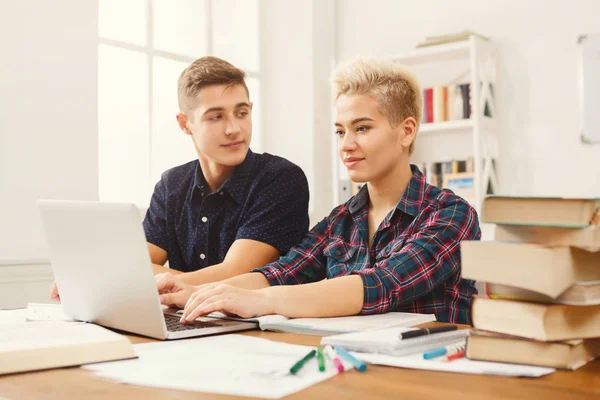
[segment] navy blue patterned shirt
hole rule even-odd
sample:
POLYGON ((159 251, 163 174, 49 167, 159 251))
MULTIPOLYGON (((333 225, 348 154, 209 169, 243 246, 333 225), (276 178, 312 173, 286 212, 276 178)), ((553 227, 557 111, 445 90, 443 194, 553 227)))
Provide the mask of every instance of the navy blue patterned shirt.
POLYGON ((282 255, 301 240, 308 230, 308 208, 309 194, 306 176, 299 167, 283 158, 268 154, 257 154, 249 150, 245 159, 219 189, 211 193, 204 177, 198 159, 166 171, 156 186, 143 224, 147 241, 167 251, 170 268, 185 272, 189 272, 222 262, 232 243, 238 239, 251 239, 271 245, 282 255))

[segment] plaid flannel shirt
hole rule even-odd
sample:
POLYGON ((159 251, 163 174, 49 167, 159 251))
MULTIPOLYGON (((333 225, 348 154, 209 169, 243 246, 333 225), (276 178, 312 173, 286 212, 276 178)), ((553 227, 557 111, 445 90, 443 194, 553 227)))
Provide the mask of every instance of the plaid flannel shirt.
POLYGON ((374 236, 372 246, 368 246, 368 209, 369 197, 367 184, 346 203, 335 208, 330 215, 315 226, 300 243, 278 260, 252 271, 263 273, 271 285, 287 285, 302 284, 354 274, 360 275, 364 285, 364 296, 361 314, 371 314, 398 311, 422 313, 435 313, 438 321, 457 323, 470 323, 469 304, 473 295, 477 293, 473 281, 461 278, 460 245, 461 240, 480 240, 480 230, 476 211, 464 200, 448 190, 442 190, 426 183, 423 174, 412 164, 413 176, 397 206, 386 216, 374 236))

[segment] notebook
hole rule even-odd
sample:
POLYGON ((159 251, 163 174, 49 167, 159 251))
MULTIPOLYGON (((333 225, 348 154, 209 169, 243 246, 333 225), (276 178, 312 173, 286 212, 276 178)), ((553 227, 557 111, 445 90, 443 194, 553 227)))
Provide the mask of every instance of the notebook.
MULTIPOLYGON (((394 312, 384 314, 364 315, 340 317, 320 318, 299 318, 291 319, 281 315, 269 315, 260 317, 240 320, 246 321, 257 322, 261 330, 265 330, 299 334, 326 336, 335 334, 367 331, 395 327, 409 327, 429 322, 437 321, 434 314, 426 314, 394 312)), ((220 313, 211 313, 210 317, 229 318, 233 318, 220 313)))
POLYGON ((409 328, 396 327, 365 332, 350 333, 325 337, 321 340, 321 345, 338 345, 352 351, 358 352, 382 354, 397 356, 401 356, 424 352, 449 345, 464 341, 469 334, 470 330, 464 329, 428 335, 407 339, 400 339, 399 335, 404 332, 414 330, 409 328))

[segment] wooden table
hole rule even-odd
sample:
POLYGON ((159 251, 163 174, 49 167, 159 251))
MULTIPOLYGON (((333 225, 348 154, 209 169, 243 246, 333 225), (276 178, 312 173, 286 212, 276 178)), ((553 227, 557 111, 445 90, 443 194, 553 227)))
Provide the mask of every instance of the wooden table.
MULTIPOLYGON (((285 399, 355 399, 359 400, 396 399, 458 400, 473 399, 519 399, 528 400, 600 399, 600 360, 596 360, 575 371, 561 371, 539 378, 522 378, 472 375, 443 372, 416 370, 370 365, 366 373, 360 373, 354 370, 339 375, 289 396, 285 399)), ((184 391, 118 384, 112 381, 92 377, 90 372, 76 367, 18 374, 0 377, 0 398, 17 399, 143 399, 241 399, 240 397, 197 392, 184 391)), ((313 346, 319 343, 321 337, 270 332, 250 331, 242 334, 283 342, 313 346)), ((136 336, 128 336, 134 344, 153 340, 136 336)))

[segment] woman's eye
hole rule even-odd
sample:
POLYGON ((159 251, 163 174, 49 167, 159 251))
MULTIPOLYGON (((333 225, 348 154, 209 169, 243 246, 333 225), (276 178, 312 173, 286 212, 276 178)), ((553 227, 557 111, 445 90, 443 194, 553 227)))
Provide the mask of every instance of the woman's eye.
POLYGON ((364 132, 370 129, 370 127, 366 126, 358 126, 357 128, 357 132, 364 132))
POLYGON ((340 136, 342 136, 344 133, 344 131, 338 130, 336 130, 335 133, 335 135, 340 136))

